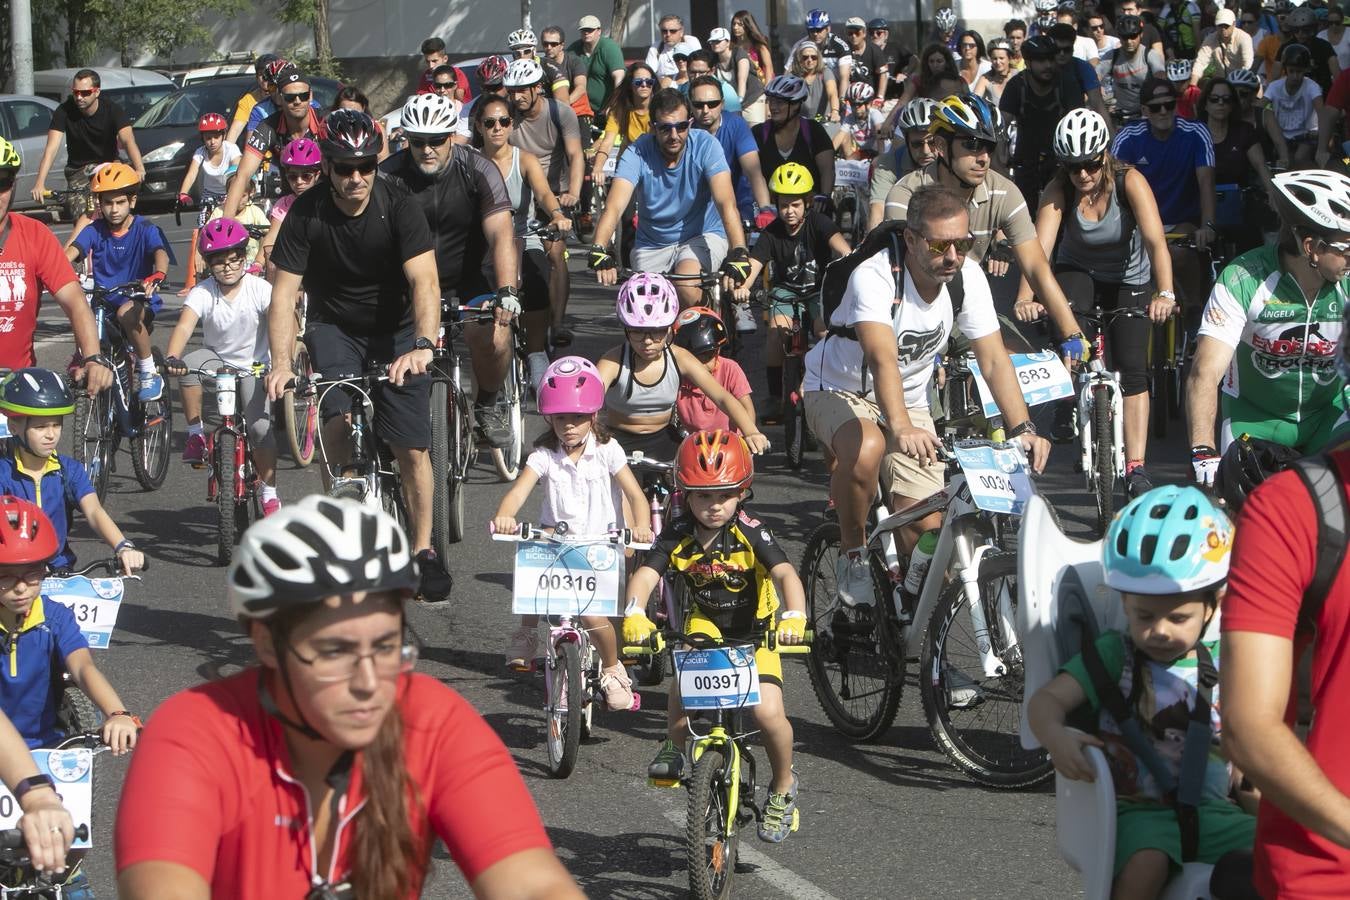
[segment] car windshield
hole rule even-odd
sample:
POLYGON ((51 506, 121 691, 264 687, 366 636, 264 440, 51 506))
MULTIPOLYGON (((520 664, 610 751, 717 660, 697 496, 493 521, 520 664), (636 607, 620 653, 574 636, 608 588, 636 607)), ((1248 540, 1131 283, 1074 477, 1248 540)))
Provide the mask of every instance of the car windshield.
POLYGON ((153 104, 177 90, 173 84, 158 84, 154 85, 107 89, 101 94, 111 99, 126 112, 127 116, 134 121, 147 111, 153 104))
MULTIPOLYGON (((160 99, 133 121, 136 128, 175 126, 195 126, 201 115, 210 112, 216 112, 231 118, 235 106, 240 97, 250 88, 252 80, 246 81, 231 79, 230 81, 216 80, 191 84, 160 99)), ((326 79, 317 79, 313 85, 315 98, 325 110, 331 107, 338 88, 337 83, 326 79)))

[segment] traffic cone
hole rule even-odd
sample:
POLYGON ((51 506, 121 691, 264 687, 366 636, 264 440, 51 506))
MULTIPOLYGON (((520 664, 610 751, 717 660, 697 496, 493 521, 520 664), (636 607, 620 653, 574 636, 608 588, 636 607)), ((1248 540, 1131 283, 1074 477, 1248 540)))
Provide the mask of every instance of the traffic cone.
POLYGON ((192 232, 190 245, 187 256, 187 271, 183 288, 179 291, 178 296, 184 296, 196 285, 197 275, 195 261, 195 249, 197 245, 199 234, 199 228, 194 228, 192 232))

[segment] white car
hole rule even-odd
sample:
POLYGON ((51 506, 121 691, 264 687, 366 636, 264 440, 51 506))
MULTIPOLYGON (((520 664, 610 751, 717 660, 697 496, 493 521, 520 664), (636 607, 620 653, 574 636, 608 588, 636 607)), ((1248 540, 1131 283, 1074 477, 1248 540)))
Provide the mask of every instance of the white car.
MULTIPOLYGON (((30 195, 45 146, 52 115, 58 104, 44 97, 30 95, 0 94, 0 133, 16 147, 22 159, 22 165, 12 199, 12 208, 20 210, 42 207, 32 201, 30 195)), ((64 182, 62 173, 66 164, 66 149, 63 141, 48 177, 47 184, 50 188, 62 187, 64 182)))

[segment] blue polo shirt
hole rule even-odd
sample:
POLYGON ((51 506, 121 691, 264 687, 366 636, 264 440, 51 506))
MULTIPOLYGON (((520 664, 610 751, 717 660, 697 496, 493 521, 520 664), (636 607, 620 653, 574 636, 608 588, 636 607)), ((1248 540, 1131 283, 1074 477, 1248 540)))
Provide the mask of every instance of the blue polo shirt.
POLYGON ((719 141, 705 131, 689 128, 683 153, 674 167, 668 166, 653 134, 645 134, 626 148, 620 157, 614 177, 633 184, 640 204, 635 244, 636 249, 660 248, 689 241, 701 235, 710 233, 725 237, 725 231, 718 208, 712 200, 710 181, 712 176, 729 168, 719 141))
POLYGON ((1174 128, 1165 141, 1154 138, 1147 121, 1141 120, 1121 128, 1115 138, 1111 152, 1114 157, 1137 168, 1145 177, 1154 192, 1162 224, 1168 227, 1184 223, 1201 224, 1201 211, 1198 180, 1195 171, 1201 167, 1213 168, 1215 164, 1213 143, 1208 131, 1203 124, 1178 117, 1174 128))
POLYGON ((83 498, 95 492, 84 465, 71 457, 60 454, 47 460, 39 472, 31 472, 24 468, 12 449, 4 457, 0 457, 0 494, 15 496, 29 501, 40 507, 54 527, 61 550, 51 563, 53 568, 72 567, 76 558, 68 543, 69 526, 69 511, 78 505, 83 498))
POLYGON ((739 210, 744 218, 753 218, 754 195, 742 170, 740 157, 748 153, 758 155, 758 147, 749 127, 740 115, 724 112, 718 131, 714 135, 722 146, 730 172, 739 210))
POLYGON ((114 234, 105 219, 99 218, 81 230, 74 242, 85 257, 93 253, 95 285, 107 288, 130 282, 142 280, 153 273, 154 252, 163 248, 173 262, 175 256, 161 228, 142 216, 135 215, 125 232, 114 234))
POLYGON ((75 651, 89 646, 69 609, 58 602, 39 596, 34 601, 21 626, 12 633, 5 623, 0 623, 0 636, 3 640, 3 673, 0 677, 0 706, 31 748, 53 745, 64 736, 56 725, 60 698, 59 666, 64 666, 64 660, 75 651))

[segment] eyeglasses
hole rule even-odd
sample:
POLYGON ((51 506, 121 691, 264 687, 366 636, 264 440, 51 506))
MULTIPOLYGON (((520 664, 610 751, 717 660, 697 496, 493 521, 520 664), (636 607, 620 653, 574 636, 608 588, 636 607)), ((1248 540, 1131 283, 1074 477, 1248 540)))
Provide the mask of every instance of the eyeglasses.
POLYGON ((97 87, 93 89, 81 90, 72 90, 72 92, 76 97, 85 98, 92 96, 100 91, 97 87))
POLYGON ((695 100, 691 101, 693 108, 703 110, 716 108, 722 105, 723 102, 720 98, 715 100, 701 101, 695 100))
POLYGON ((495 128, 507 128, 511 127, 513 123, 513 119, 509 115, 496 118, 486 117, 482 118, 482 127, 486 130, 491 130, 495 128))
POLYGON ((1225 105, 1233 103, 1235 98, 1226 94, 1211 94, 1206 103, 1225 105))
POLYGON ((419 149, 426 147, 431 147, 438 148, 446 144, 450 139, 450 135, 445 135, 434 137, 417 137, 409 135, 408 140, 409 145, 414 148, 419 149))
POLYGON ((1091 175, 1095 174, 1103 168, 1105 163, 1103 158, 1099 158, 1094 160, 1064 163, 1065 167, 1070 173, 1081 172, 1091 175))
POLYGON ((370 658, 376 677, 387 679, 412 671, 419 656, 418 648, 414 644, 389 642, 377 646, 367 653, 360 653, 354 649, 336 648, 319 650, 313 658, 306 658, 293 647, 287 647, 295 658, 310 668, 314 680, 333 683, 347 681, 354 677, 363 661, 370 658))
POLYGON ((936 257, 945 255, 948 250, 954 247, 959 255, 963 255, 969 252, 974 243, 974 237, 968 236, 963 238, 953 239, 938 239, 922 238, 932 256, 936 257))
POLYGON ((334 173, 342 177, 350 177, 354 174, 358 173, 364 176, 373 174, 377 167, 377 162, 374 160, 368 160, 357 163, 333 163, 332 166, 334 173))
POLYGON ((972 42, 962 42, 958 45, 960 49, 975 49, 977 45, 972 42))
POLYGON ((242 267, 246 260, 245 256, 239 253, 235 253, 227 256, 223 255, 217 255, 207 259, 207 265, 212 268, 233 269, 242 267))
POLYGON ((974 154, 989 153, 993 153, 996 147, 996 143, 975 138, 964 138, 959 141, 959 145, 968 152, 974 154))
POLYGON ((0 173, 0 193, 7 192, 13 188, 17 179, 17 173, 12 171, 0 173))
POLYGON ((314 179, 318 177, 319 173, 318 169, 301 169, 297 168, 287 170, 285 174, 287 179, 291 180, 302 181, 314 179))
POLYGON ((593 33, 600 30, 599 28, 580 28, 579 31, 584 34, 588 34, 593 33))
POLYGON ((281 95, 286 103, 300 103, 309 102, 311 95, 311 91, 289 93, 283 92, 281 95))
POLYGON ((1166 101, 1152 102, 1144 104, 1145 108, 1152 113, 1157 113, 1170 112, 1176 110, 1177 102, 1174 100, 1168 100, 1166 101))
POLYGON ((457 83, 453 81, 445 82, 438 82, 433 82, 433 88, 437 91, 449 91, 453 90, 457 87, 457 83))
POLYGON ((634 78, 631 82, 634 87, 652 87, 656 84, 655 79, 651 78, 634 78))
POLYGON ((662 28, 660 30, 662 34, 676 34, 680 33, 684 29, 680 28, 671 28, 673 29, 662 28))
POLYGON ((32 566, 14 574, 0 574, 0 591, 10 591, 21 581, 26 584, 38 584, 47 576, 47 568, 45 564, 32 566))
POLYGON ((692 123, 691 119, 678 122, 659 122, 654 124, 657 130, 662 132, 683 133, 687 132, 692 123))
POLYGON ((562 41, 550 41, 544 40, 542 44, 544 48, 552 48, 562 46, 562 41))

